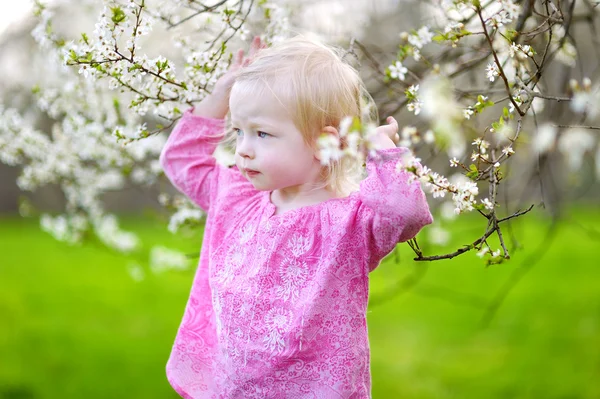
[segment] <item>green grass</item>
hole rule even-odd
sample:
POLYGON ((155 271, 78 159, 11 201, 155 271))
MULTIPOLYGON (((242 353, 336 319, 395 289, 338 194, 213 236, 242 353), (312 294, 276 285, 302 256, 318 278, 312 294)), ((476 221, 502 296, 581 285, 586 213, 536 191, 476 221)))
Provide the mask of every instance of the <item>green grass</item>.
MULTIPOLYGON (((452 260, 426 264, 413 262, 410 249, 404 244, 372 274, 370 308, 368 316, 372 358, 373 398, 423 399, 466 398, 586 398, 600 399, 600 271, 598 267, 598 234, 585 230, 600 223, 600 210, 590 207, 577 211, 560 224, 552 241, 544 236, 549 223, 534 213, 512 226, 523 247, 514 253, 511 262, 487 267, 472 252, 452 260), (537 261, 511 292, 487 327, 480 322, 491 299, 515 270, 526 267, 537 261), (534 252, 543 243, 545 251, 534 252)), ((164 368, 184 308, 194 271, 147 274, 145 279, 137 283, 126 272, 130 260, 96 245, 72 246, 57 242, 38 228, 36 221, 0 216, 0 398, 177 398, 165 379, 164 368)), ((198 252, 200 237, 173 236, 151 221, 128 219, 127 226, 140 232, 145 242, 179 248, 191 253, 198 252)), ((427 247, 427 253, 442 253, 474 240, 482 227, 464 219, 453 226, 453 242, 446 248, 427 247)))

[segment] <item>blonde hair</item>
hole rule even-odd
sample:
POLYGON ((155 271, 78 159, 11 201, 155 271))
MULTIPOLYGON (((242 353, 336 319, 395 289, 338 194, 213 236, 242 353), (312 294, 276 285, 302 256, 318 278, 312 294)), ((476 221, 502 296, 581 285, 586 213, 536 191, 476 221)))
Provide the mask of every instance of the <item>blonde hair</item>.
MULTIPOLYGON (((342 59, 340 51, 302 36, 296 36, 259 52, 249 66, 241 68, 236 78, 236 86, 258 98, 263 93, 267 92, 275 96, 288 111, 295 125, 302 134, 306 144, 316 150, 316 142, 324 127, 332 126, 340 130, 340 124, 345 117, 358 118, 362 123, 373 122, 365 119, 364 100, 372 102, 356 70, 342 59)), ((363 175, 363 167, 358 161, 345 157, 322 168, 321 176, 324 183, 322 187, 327 187, 342 195, 347 195, 356 190, 363 175)), ((377 108, 371 105, 371 111, 377 108)), ((375 115, 370 114, 369 120, 375 115)))

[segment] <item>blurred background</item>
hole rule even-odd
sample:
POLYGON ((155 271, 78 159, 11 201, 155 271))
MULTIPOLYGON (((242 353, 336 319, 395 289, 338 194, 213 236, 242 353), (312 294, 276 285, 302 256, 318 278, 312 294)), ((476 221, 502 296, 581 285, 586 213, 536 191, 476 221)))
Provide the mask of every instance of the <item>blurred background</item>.
MULTIPOLYGON (((368 319, 372 361, 373 399, 519 398, 600 399, 600 297, 598 184, 586 170, 578 177, 559 174, 551 201, 543 202, 527 192, 524 203, 536 205, 532 212, 511 222, 504 232, 513 259, 502 264, 488 266, 472 252, 453 259, 428 263, 414 262, 412 250, 403 243, 372 274, 368 319), (568 183, 577 179, 574 190, 568 183)), ((120 214, 125 228, 139 234, 148 252, 155 244, 178 249, 190 256, 190 266, 184 270, 155 270, 145 257, 123 256, 91 238, 84 244, 72 245, 57 241, 41 229, 35 211, 25 218, 19 214, 23 198, 44 212, 61 212, 65 202, 59 187, 50 185, 31 193, 22 193, 15 183, 21 169, 0 164, 0 398, 177 398, 166 380, 164 369, 186 303, 201 242, 202 230, 185 230, 175 235, 167 231, 168 212, 160 207, 154 192, 132 187, 108 195, 104 202, 109 210, 120 214)), ((369 2, 357 1, 306 1, 296 19, 312 22, 312 29, 334 39, 348 36, 348 29, 334 23, 343 18, 365 44, 377 43, 378 54, 390 54, 388 62, 394 60, 399 32, 419 26, 413 22, 426 19, 418 2, 383 0, 369 2)), ((36 58, 30 32, 36 23, 28 15, 29 1, 0 1, 0 103, 20 109, 25 116, 37 114, 30 91, 44 72, 42 59, 36 58)), ((418 236, 426 253, 449 253, 481 236, 484 227, 478 215, 468 215, 445 225, 451 237, 441 246, 424 231, 418 236)), ((75 32, 86 30, 95 17, 65 6, 57 11, 60 24, 75 32)), ((52 122, 36 115, 41 131, 52 122)), ((584 31, 574 31, 575 38, 590 35, 584 31)), ((403 124, 412 116, 400 114, 403 124)))

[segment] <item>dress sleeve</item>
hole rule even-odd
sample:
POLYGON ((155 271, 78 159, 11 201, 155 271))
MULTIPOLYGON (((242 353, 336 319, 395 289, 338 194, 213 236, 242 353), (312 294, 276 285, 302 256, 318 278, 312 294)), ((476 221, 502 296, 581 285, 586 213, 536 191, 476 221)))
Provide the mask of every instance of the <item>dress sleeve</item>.
POLYGON ((223 136, 225 123, 223 119, 215 119, 202 117, 192 114, 192 109, 188 109, 179 121, 171 133, 160 155, 160 163, 166 175, 176 188, 207 212, 210 206, 210 199, 215 197, 221 166, 216 164, 216 160, 212 155, 223 136))
POLYGON ((408 148, 393 148, 379 151, 377 157, 368 157, 367 162, 367 178, 361 182, 359 193, 361 218, 366 224, 368 260, 369 271, 374 270, 382 259, 395 248, 397 243, 406 241, 412 238, 426 225, 432 223, 433 219, 419 181, 409 182, 409 173, 405 171, 397 171, 397 165, 403 156, 408 154, 408 148))

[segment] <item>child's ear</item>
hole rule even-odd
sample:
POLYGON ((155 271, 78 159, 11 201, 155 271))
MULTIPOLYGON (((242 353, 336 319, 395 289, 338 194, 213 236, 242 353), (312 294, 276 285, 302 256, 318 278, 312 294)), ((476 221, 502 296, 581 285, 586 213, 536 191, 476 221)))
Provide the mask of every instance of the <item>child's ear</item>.
MULTIPOLYGON (((339 133, 337 129, 335 127, 331 126, 327 126, 323 128, 322 127, 320 134, 321 135, 323 134, 332 135, 335 137, 339 138, 339 133)), ((314 154, 315 158, 320 161, 320 156, 319 152, 320 152, 318 147, 315 142, 315 147, 314 154)))

